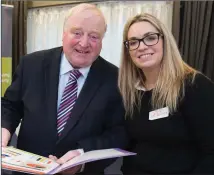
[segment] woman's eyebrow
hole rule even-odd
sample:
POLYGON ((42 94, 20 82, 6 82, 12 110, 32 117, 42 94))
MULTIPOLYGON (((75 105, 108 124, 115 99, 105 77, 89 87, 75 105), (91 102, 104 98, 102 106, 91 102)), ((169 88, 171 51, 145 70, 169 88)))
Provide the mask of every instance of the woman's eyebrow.
MULTIPOLYGON (((142 38, 149 35, 149 34, 153 34, 158 32, 147 32, 140 38, 142 38)), ((130 40, 139 39, 139 37, 131 37, 127 40, 130 40)))

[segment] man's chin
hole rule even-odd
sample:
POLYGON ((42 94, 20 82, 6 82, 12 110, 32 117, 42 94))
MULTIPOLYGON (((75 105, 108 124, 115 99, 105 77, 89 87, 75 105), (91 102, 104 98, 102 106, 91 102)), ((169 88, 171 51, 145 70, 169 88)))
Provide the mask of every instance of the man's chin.
POLYGON ((72 66, 72 67, 77 68, 82 68, 90 66, 96 59, 93 59, 90 57, 91 58, 83 57, 76 56, 75 59, 73 59, 69 60, 69 61, 72 66))
POLYGON ((72 65, 72 67, 76 69, 87 67, 91 64, 87 62, 88 63, 84 62, 74 62, 70 64, 72 65))

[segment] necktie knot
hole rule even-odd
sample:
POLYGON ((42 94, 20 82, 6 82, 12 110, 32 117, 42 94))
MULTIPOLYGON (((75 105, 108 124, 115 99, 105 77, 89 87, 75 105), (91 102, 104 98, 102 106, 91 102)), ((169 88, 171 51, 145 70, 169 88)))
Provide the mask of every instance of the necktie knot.
POLYGON ((70 72, 70 78, 74 79, 75 80, 76 80, 82 75, 80 71, 76 69, 75 69, 71 71, 70 72))

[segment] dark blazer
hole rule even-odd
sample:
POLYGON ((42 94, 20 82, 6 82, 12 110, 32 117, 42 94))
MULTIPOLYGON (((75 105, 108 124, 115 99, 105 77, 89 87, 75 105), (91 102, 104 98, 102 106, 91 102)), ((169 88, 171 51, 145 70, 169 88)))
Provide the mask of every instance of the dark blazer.
MULTIPOLYGON (((73 149, 82 148, 86 151, 99 149, 112 148, 124 148, 126 144, 126 138, 124 130, 124 111, 121 98, 117 86, 118 68, 105 60, 99 56, 91 67, 84 85, 73 109, 72 115, 68 121, 59 139, 57 133, 56 121, 57 117, 57 103, 58 93, 59 73, 62 49, 62 47, 51 49, 50 50, 40 51, 24 56, 21 61, 13 78, 13 82, 6 92, 4 98, 2 98, 2 126, 8 129, 12 134, 22 118, 22 123, 18 138, 17 147, 21 149, 41 155, 46 156, 51 154, 60 157, 68 151, 73 149)), ((96 166, 93 170, 103 169, 107 164, 104 166, 96 166)))

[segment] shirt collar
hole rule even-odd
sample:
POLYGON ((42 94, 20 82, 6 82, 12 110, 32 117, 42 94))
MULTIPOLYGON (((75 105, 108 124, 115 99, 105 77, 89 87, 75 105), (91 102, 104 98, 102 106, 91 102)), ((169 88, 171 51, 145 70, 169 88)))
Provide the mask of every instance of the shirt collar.
MULTIPOLYGON (((60 76, 65 74, 74 69, 65 56, 65 55, 63 52, 62 54, 61 58, 62 57, 61 61, 60 70, 60 76)), ((90 69, 91 65, 90 66, 78 69, 80 71, 84 78, 86 78, 90 69)))
POLYGON ((146 89, 141 83, 140 85, 140 80, 139 80, 135 83, 135 87, 137 90, 141 90, 146 91, 146 89))

